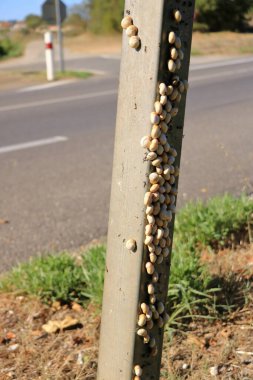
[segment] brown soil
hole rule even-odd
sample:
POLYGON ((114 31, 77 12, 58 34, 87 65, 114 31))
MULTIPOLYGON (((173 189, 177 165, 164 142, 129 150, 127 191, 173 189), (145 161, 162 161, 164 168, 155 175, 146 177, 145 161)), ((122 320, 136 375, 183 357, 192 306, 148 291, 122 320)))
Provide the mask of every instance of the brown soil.
MULTIPOLYGON (((42 304, 37 298, 26 297, 15 294, 0 294, 0 380, 16 379, 21 380, 67 380, 78 379, 95 380, 96 376, 100 318, 95 308, 90 306, 85 310, 75 303, 71 308, 54 303, 51 307, 42 304), (74 318, 79 321, 70 329, 64 329, 52 334, 45 333, 42 326, 51 320, 63 321, 67 316, 74 318)), ((248 303, 222 319, 211 323, 207 320, 200 320, 191 322, 185 331, 171 331, 167 334, 164 347, 161 380, 207 380, 211 379, 226 380, 253 380, 253 354, 252 350, 253 332, 253 305, 249 300, 252 292, 248 294, 248 303), (216 376, 211 375, 210 371, 217 372, 216 376)), ((207 252, 203 253, 202 258, 209 266, 214 276, 222 276, 229 273, 239 277, 240 281, 252 280, 253 246, 236 251, 222 251, 215 255, 207 252)))

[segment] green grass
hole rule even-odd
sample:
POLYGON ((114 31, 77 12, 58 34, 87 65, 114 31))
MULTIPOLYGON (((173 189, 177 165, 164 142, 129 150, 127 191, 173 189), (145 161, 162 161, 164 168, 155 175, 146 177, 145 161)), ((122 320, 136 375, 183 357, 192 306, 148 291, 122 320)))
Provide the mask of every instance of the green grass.
POLYGON ((205 205, 203 202, 189 203, 183 208, 177 216, 175 224, 175 246, 184 242, 186 242, 187 246, 192 250, 199 246, 208 247, 208 246, 214 249, 223 247, 231 244, 239 232, 240 234, 246 230, 248 221, 253 213, 253 202, 247 196, 243 195, 237 199, 231 195, 227 194, 221 197, 217 197, 210 199, 205 205))
MULTIPOLYGON (((214 281, 204 266, 200 264, 199 258, 202 249, 210 249, 215 251, 222 247, 229 247, 241 239, 247 240, 249 234, 247 230, 248 222, 253 213, 253 202, 245 196, 238 198, 228 195, 211 199, 206 203, 199 202, 186 205, 178 214, 176 218, 168 303, 170 318, 170 327, 182 327, 191 318, 216 318, 218 314, 226 313, 246 302, 249 291, 248 285, 231 276, 214 281)), ((67 253, 36 258, 27 263, 20 265, 4 276, 0 281, 0 291, 18 291, 39 296, 44 301, 49 303, 56 300, 66 303, 74 301, 84 304, 90 301, 100 306, 102 301, 105 261, 105 246, 99 246, 80 254, 77 258, 67 253)))
POLYGON ((89 301, 96 303, 100 303, 102 298, 103 286, 103 277, 105 262, 105 249, 102 245, 91 249, 85 254, 81 255, 78 260, 69 254, 64 252, 58 255, 49 255, 31 259, 28 263, 21 264, 5 275, 0 282, 0 291, 19 291, 23 293, 37 296, 47 303, 50 303, 57 300, 68 304, 74 301, 81 303, 85 303, 89 301))
MULTIPOLYGON (((80 79, 86 79, 92 76, 92 73, 81 71, 69 71, 67 70, 63 72, 56 72, 55 77, 56 80, 69 79, 73 78, 80 79)), ((46 80, 46 72, 44 71, 27 71, 21 73, 22 77, 32 80, 37 80, 41 81, 46 80)), ((12 73, 15 74, 15 72, 12 73)))
POLYGON ((80 71, 69 71, 67 70, 63 72, 57 72, 56 77, 56 79, 62 79, 73 78, 84 79, 88 78, 93 75, 92 74, 88 72, 80 71))

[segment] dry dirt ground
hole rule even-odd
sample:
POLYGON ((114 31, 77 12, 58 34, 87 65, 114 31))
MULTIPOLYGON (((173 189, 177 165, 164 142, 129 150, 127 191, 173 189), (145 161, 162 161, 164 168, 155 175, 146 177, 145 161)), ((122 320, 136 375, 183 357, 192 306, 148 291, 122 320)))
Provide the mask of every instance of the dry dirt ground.
POLYGON ((39 73, 33 72, 27 73, 23 72, 11 71, 0 71, 0 86, 2 91, 6 90, 17 89, 17 87, 27 86, 39 84, 44 83, 46 83, 46 74, 39 73))
POLYGON ((192 55, 227 55, 225 56, 234 55, 249 54, 253 54, 253 33, 237 33, 229 32, 207 33, 202 33, 196 32, 193 34, 192 51, 192 55))
POLYGON ((113 35, 112 36, 94 35, 87 33, 74 37, 66 37, 64 42, 67 49, 75 53, 90 54, 116 54, 120 53, 121 49, 121 38, 122 40, 121 34, 113 35))
MULTIPOLYGON (((51 306, 43 305, 39 300, 19 294, 0 294, 0 380, 16 379, 21 380, 64 380, 80 379, 95 380, 96 376, 98 345, 100 322, 99 310, 91 306, 85 309, 75 303, 70 307, 55 303, 51 306), (48 324, 49 321, 61 321, 60 328, 55 328, 56 332, 50 332, 55 323, 48 324)), ((164 347, 161 380, 207 380, 211 379, 226 380, 253 380, 253 374, 253 306, 250 300, 247 304, 234 311, 221 320, 210 321, 206 320, 196 320, 190 323, 184 331, 169 332, 170 340, 167 339, 164 347)), ((222 251, 215 255, 203 251, 202 260, 207 262, 213 274, 221 276, 228 272, 237 276, 240 281, 252 281, 253 275, 253 246, 234 251, 222 251)))
MULTIPOLYGON (((207 33, 193 32, 192 55, 206 55, 227 56, 231 55, 234 56, 244 54, 253 54, 253 33, 237 33, 229 32, 207 33)), ((65 40, 65 46, 71 51, 75 53, 94 54, 113 54, 120 53, 121 45, 121 35, 111 36, 96 36, 88 34, 84 34, 76 37, 67 37, 65 40)))

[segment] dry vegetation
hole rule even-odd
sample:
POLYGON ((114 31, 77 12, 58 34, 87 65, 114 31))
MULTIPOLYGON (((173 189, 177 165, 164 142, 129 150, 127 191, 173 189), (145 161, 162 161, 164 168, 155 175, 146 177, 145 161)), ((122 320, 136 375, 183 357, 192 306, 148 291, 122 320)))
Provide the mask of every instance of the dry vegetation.
POLYGON ((230 32, 208 33, 202 33, 196 32, 193 34, 192 55, 228 55, 253 54, 253 33, 236 33, 230 32))
POLYGON ((65 44, 66 48, 67 48, 75 53, 88 54, 116 54, 120 53, 121 49, 121 35, 117 34, 109 36, 99 35, 94 35, 87 33, 74 37, 65 37, 65 44))

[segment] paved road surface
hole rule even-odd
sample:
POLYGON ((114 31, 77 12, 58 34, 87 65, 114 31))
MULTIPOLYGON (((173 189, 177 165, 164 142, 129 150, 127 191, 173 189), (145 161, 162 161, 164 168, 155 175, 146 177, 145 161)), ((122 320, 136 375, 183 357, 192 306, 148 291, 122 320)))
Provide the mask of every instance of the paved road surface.
MULTIPOLYGON (((106 235, 108 214, 118 80, 119 60, 115 57, 91 57, 83 60, 78 59, 71 62, 73 66, 103 71, 107 75, 94 77, 88 80, 62 84, 56 87, 29 89, 0 93, 0 219, 9 221, 9 224, 0 224, 0 269, 4 270, 16 263, 40 252, 77 248, 95 238, 106 235)), ((252 193, 253 177, 252 163, 253 159, 252 143, 253 139, 253 57, 241 60, 206 64, 193 64, 191 70, 191 89, 188 97, 180 183, 179 206, 191 199, 204 198, 227 191, 237 195, 243 190, 252 193)))

